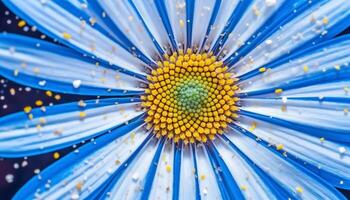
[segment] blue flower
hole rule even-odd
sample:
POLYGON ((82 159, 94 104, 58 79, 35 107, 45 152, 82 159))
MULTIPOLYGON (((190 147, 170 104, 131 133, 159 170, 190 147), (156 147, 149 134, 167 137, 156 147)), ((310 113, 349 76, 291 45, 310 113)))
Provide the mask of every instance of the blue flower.
POLYGON ((120 0, 97 1, 93 0, 3 0, 6 6, 27 22, 63 45, 6 33, 0 35, 0 74, 8 79, 34 88, 71 94, 99 96, 103 98, 48 107, 32 108, 0 118, 0 156, 10 158, 36 155, 57 150, 84 142, 81 147, 58 161, 33 178, 16 194, 15 199, 211 199, 346 199, 336 188, 350 189, 350 67, 350 37, 346 36, 334 37, 350 25, 350 2, 346 0, 183 0, 150 0, 146 1, 120 0))

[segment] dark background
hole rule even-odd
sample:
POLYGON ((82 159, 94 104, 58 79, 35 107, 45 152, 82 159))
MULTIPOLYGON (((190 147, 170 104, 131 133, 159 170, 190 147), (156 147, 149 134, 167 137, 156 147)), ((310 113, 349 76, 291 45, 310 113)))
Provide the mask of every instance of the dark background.
MULTIPOLYGON (((33 177, 38 170, 42 170, 56 160, 53 157, 54 152, 47 154, 25 158, 9 159, 0 158, 0 200, 6 200, 11 198, 20 187, 32 177, 33 177)), ((45 91, 36 90, 7 80, 0 76, 0 117, 10 113, 21 111, 24 107, 29 105, 35 108, 35 100, 42 100, 46 106, 73 101, 77 101, 83 98, 77 96, 54 93, 53 97, 49 97, 45 95, 45 91), (55 98, 56 94, 60 96, 60 101, 55 98)), ((34 27, 26 26, 19 28, 18 25, 19 19, 4 6, 2 2, 0 2, 0 33, 4 32, 15 33, 43 39, 48 41, 55 42, 38 31, 34 27)), ((58 151, 61 157, 70 152, 74 147, 69 148, 58 151)), ((350 191, 341 190, 346 197, 350 200, 350 191)), ((350 33, 350 27, 342 33, 344 34, 350 33)), ((93 98, 95 97, 84 97, 84 99, 93 98)))

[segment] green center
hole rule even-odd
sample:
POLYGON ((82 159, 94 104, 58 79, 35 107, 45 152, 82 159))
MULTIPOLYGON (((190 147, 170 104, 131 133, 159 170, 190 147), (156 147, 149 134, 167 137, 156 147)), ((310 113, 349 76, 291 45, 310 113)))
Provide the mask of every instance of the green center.
POLYGON ((204 85, 199 81, 197 80, 185 80, 177 87, 176 92, 176 97, 178 105, 184 110, 190 112, 198 112, 202 106, 207 100, 208 96, 208 92, 204 85))

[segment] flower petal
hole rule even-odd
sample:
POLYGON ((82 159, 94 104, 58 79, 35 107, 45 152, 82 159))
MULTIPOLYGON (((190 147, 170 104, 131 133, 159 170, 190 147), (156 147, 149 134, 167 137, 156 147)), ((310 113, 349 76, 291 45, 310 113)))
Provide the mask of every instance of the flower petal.
POLYGON ((343 101, 334 101, 326 99, 319 101, 320 100, 304 99, 292 99, 285 98, 281 99, 246 99, 242 100, 242 105, 240 113, 245 116, 248 116, 263 120, 268 122, 283 126, 312 135, 319 137, 325 137, 337 141, 350 141, 350 126, 349 121, 350 117, 348 113, 350 106, 350 98, 343 101))
POLYGON ((278 146, 288 153, 288 157, 293 158, 298 161, 306 167, 311 169, 337 187, 350 189, 350 153, 346 150, 350 150, 350 146, 347 144, 336 142, 323 138, 316 137, 284 127, 251 118, 247 117, 241 117, 239 125, 243 128, 248 130, 252 123, 256 123, 256 128, 251 131, 255 136, 277 147, 278 146))
POLYGON ((314 44, 332 37, 341 32, 346 27, 349 22, 350 12, 350 2, 341 0, 336 2, 331 1, 323 2, 325 1, 316 2, 315 5, 300 14, 273 34, 264 41, 271 41, 269 42, 262 43, 243 58, 234 64, 232 68, 237 74, 239 76, 252 70, 262 67, 270 62, 275 61, 291 53, 301 50, 309 45, 314 44))
POLYGON ((341 71, 341 67, 348 67, 350 60, 350 53, 346 50, 350 48, 350 43, 349 36, 345 35, 319 44, 298 52, 292 55, 279 60, 278 62, 274 62, 263 67, 266 72, 258 69, 249 72, 240 77, 239 85, 242 90, 242 93, 248 93, 252 91, 262 90, 273 86, 278 87, 282 84, 297 79, 309 78, 318 73, 334 69, 341 71))
MULTIPOLYGON (((273 1, 259 0, 253 0, 239 21, 236 26, 231 32, 225 34, 229 35, 226 42, 221 45, 220 52, 221 56, 225 59, 230 55, 236 52, 241 46, 246 45, 246 43, 258 30, 262 31, 264 26, 264 25, 271 24, 274 18, 278 18, 277 17, 276 13, 281 14, 280 11, 282 10, 287 13, 287 8, 285 8, 286 0, 273 1)), ((288 6, 292 7, 291 5, 288 6)))
POLYGON ((119 42, 110 37, 102 27, 95 23, 93 19, 89 18, 86 13, 80 10, 73 4, 68 1, 30 1, 26 2, 19 0, 5 0, 4 2, 8 8, 31 24, 36 26, 39 30, 53 38, 55 38, 60 42, 88 55, 95 56, 103 62, 107 64, 111 64, 116 67, 119 66, 129 71, 144 75, 145 74, 142 66, 146 64, 130 53, 132 48, 126 49, 118 43, 119 42))
POLYGON ((251 138, 243 134, 248 131, 236 127, 235 129, 229 129, 225 135, 229 140, 225 141, 235 146, 250 159, 272 179, 280 184, 280 186, 298 198, 309 199, 346 199, 343 195, 325 181, 310 171, 306 169, 297 163, 282 155, 275 151, 266 144, 256 141, 254 137, 251 138))
POLYGON ((208 152, 204 146, 205 144, 200 144, 195 147, 196 149, 195 154, 197 165, 197 173, 199 184, 200 194, 202 199, 221 199, 222 197, 217 181, 215 176, 215 172, 211 165, 208 152))
POLYGON ((100 21, 104 21, 108 26, 111 30, 113 35, 117 39, 121 46, 128 50, 132 53, 137 55, 142 61, 151 66, 156 66, 154 59, 159 59, 154 55, 157 55, 157 50, 155 49, 151 40, 146 33, 146 30, 143 29, 143 25, 140 21, 135 19, 137 15, 132 9, 129 4, 126 0, 122 1, 110 1, 112 0, 103 1, 87 0, 87 9, 91 10, 99 17, 100 21))
POLYGON ((197 171, 195 167, 195 161, 193 156, 193 149, 189 146, 191 145, 184 145, 180 148, 182 148, 181 153, 182 153, 181 158, 181 162, 179 178, 179 188, 178 195, 177 195, 179 199, 196 199, 199 195, 199 188, 197 184, 196 185, 197 180, 195 179, 199 178, 195 176, 195 173, 197 173, 197 171))
POLYGON ((38 108, 34 109, 28 114, 21 112, 13 114, 0 118, 0 153, 1 157, 20 157, 41 154, 66 147, 94 137, 114 129, 120 125, 144 113, 136 108, 139 100, 135 99, 102 99, 100 100, 92 100, 84 102, 64 104, 45 108, 38 108))
POLYGON ((217 41, 220 37, 220 35, 223 31, 225 27, 229 22, 231 16, 234 11, 239 4, 240 1, 236 0, 232 1, 226 1, 224 0, 216 2, 213 12, 209 24, 208 29, 206 33, 206 38, 205 36, 204 42, 202 46, 204 50, 210 50, 214 44, 214 41, 217 41), (218 8, 217 12, 214 12, 217 10, 215 8, 218 8))
POLYGON ((162 20, 166 20, 160 17, 162 16, 158 13, 156 3, 155 1, 144 1, 132 0, 128 0, 135 11, 139 14, 139 18, 143 21, 145 25, 143 26, 148 27, 150 33, 154 36, 154 40, 158 42, 160 47, 164 48, 164 52, 166 52, 173 42, 173 40, 170 40, 168 34, 167 30, 163 24, 162 20))
POLYGON ((114 174, 118 176, 114 179, 112 184, 111 184, 105 189, 103 195, 100 197, 102 198, 108 197, 106 195, 123 199, 136 199, 144 197, 144 195, 148 195, 152 186, 154 175, 160 155, 164 146, 164 139, 159 140, 154 137, 153 140, 150 140, 141 152, 135 157, 134 161, 128 164, 122 172, 116 173, 114 174))
POLYGON ((100 137, 84 145, 75 151, 69 154, 58 161, 33 178, 15 195, 14 199, 31 199, 35 198, 40 199, 70 199, 79 198, 84 199, 96 191, 97 188, 106 182, 113 172, 123 169, 125 163, 142 150, 149 138, 149 132, 142 127, 143 120, 139 119, 129 124, 116 129, 111 132, 100 137))
POLYGON ((243 194, 246 199, 279 199, 288 198, 288 196, 281 196, 278 194, 282 191, 278 190, 277 191, 272 188, 268 188, 271 186, 271 182, 267 182, 265 177, 261 176, 262 171, 257 171, 261 169, 259 169, 248 159, 237 149, 231 148, 235 146, 230 146, 225 140, 220 137, 213 142, 220 155, 227 165, 231 173, 235 179, 243 194))
POLYGON ((123 95, 140 94, 144 92, 140 85, 141 81, 136 78, 106 67, 97 65, 96 62, 82 56, 74 51, 67 48, 56 45, 43 41, 16 35, 8 34, 4 35, 0 35, 0 72, 5 77, 16 82, 35 88, 55 91, 59 92, 86 95, 120 96, 123 95))
POLYGON ((149 199, 170 199, 172 198, 173 190, 173 172, 174 168, 173 167, 175 148, 175 144, 171 141, 166 141, 162 152, 160 156, 155 174, 153 183, 151 189, 149 193, 149 199))

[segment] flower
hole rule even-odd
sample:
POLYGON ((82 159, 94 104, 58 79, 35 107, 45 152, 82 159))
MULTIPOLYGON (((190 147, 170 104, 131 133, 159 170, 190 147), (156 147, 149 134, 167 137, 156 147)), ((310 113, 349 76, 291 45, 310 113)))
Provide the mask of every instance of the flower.
POLYGON ((286 0, 196 1, 191 0, 117 1, 74 0, 70 1, 46 0, 3 0, 7 6, 25 21, 20 24, 30 23, 49 36, 58 40, 62 45, 6 33, 0 36, 0 72, 3 77, 34 88, 71 94, 100 96, 104 98, 46 107, 26 107, 24 111, 0 118, 0 157, 18 157, 42 154, 83 142, 80 148, 59 160, 32 179, 15 195, 14 199, 102 199, 106 198, 135 199, 197 199, 201 198, 214 199, 345 199, 334 187, 350 189, 350 120, 348 112, 350 104, 349 91, 350 81, 349 54, 350 40, 348 35, 333 38, 350 24, 350 4, 348 0, 290 1, 286 0))

